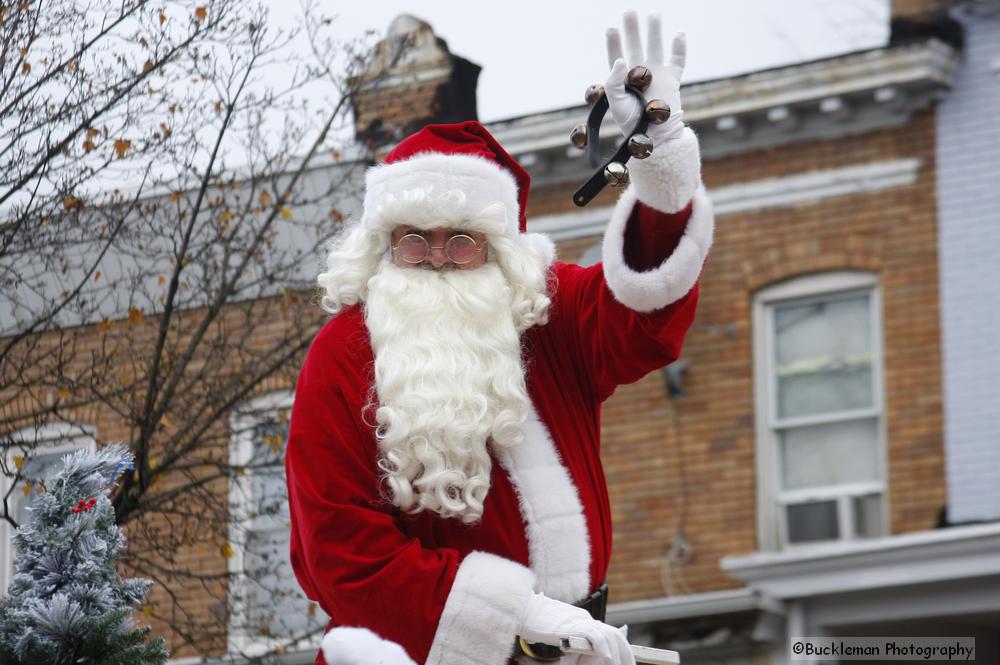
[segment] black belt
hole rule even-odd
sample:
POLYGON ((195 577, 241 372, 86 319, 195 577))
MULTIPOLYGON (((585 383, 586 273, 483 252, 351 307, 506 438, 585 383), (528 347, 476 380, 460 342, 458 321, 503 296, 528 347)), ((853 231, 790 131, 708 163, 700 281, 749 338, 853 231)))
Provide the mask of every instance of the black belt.
MULTIPOLYGON (((519 637, 515 642, 514 656, 525 655, 534 660, 545 662, 553 662, 558 660, 563 656, 563 652, 558 647, 545 644, 535 644, 527 643, 519 637)), ((596 620, 603 622, 606 616, 608 593, 608 587, 606 582, 600 585, 597 590, 581 601, 574 604, 585 610, 596 620)))

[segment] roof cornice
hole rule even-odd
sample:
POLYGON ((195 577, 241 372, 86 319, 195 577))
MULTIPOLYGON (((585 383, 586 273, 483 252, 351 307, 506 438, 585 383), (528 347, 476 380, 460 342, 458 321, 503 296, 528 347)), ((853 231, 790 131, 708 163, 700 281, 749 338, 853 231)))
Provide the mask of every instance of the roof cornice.
MULTIPOLYGON (((692 83, 682 87, 685 120, 699 133, 703 158, 710 159, 804 140, 829 139, 904 124, 916 113, 943 97, 951 87, 960 59, 960 51, 935 37, 923 41, 858 52, 716 80, 692 83)), ((520 159, 539 184, 573 180, 589 170, 581 152, 569 147, 569 131, 586 117, 588 107, 582 105, 489 123, 488 128, 510 152, 520 159), (566 160, 567 155, 581 158, 566 160)))

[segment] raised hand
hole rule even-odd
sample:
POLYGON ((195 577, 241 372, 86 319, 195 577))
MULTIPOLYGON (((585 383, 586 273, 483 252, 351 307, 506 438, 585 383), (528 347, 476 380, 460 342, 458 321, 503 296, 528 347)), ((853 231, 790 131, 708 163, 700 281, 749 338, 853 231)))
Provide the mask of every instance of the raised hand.
POLYGON ((648 19, 648 51, 643 51, 638 18, 635 12, 625 12, 623 19, 625 47, 623 52, 621 33, 615 27, 607 30, 607 47, 608 61, 611 71, 605 86, 612 115, 623 132, 627 134, 642 114, 643 110, 636 99, 624 89, 629 70, 639 65, 647 67, 652 75, 650 84, 645 94, 647 100, 660 99, 669 104, 670 116, 666 123, 657 125, 651 123, 647 132, 657 145, 680 137, 683 128, 680 92, 680 82, 686 59, 686 39, 684 33, 677 33, 673 39, 669 63, 665 62, 660 17, 652 14, 648 19))

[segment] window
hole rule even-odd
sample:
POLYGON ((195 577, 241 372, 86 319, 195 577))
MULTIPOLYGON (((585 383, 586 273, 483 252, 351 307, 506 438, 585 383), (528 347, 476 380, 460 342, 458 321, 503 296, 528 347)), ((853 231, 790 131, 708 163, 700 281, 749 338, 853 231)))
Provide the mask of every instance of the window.
POLYGON ((229 534, 234 553, 230 560, 230 572, 234 575, 231 591, 230 647, 232 651, 251 655, 269 650, 278 645, 315 649, 329 618, 303 594, 293 573, 289 558, 289 514, 285 481, 284 454, 292 395, 287 392, 278 392, 253 400, 240 407, 231 418, 231 464, 238 470, 231 484, 230 502, 233 518, 229 534))
POLYGON ((759 539, 762 549, 877 537, 887 533, 880 299, 875 276, 865 273, 841 272, 803 277, 765 289, 754 298, 754 330, 758 468, 759 539))
MULTIPOLYGON (((11 513, 19 525, 29 517, 31 507, 40 491, 44 491, 44 483, 65 455, 81 449, 96 450, 95 430, 92 426, 60 422, 14 432, 10 437, 5 460, 5 468, 9 474, 0 474, 0 490, 7 499, 11 513)), ((14 527, 4 519, 0 525, 0 588, 5 593, 14 573, 15 559, 13 544, 14 527)))

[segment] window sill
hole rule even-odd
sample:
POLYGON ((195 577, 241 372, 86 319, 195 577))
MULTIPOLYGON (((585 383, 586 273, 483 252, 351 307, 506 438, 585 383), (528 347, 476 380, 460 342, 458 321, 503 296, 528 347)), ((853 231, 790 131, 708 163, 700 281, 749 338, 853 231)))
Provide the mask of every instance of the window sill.
POLYGON ((827 543, 798 547, 780 552, 759 552, 741 556, 725 557, 720 563, 722 569, 754 588, 780 599, 802 597, 943 581, 1000 574, 1000 522, 916 532, 866 540, 827 543))

